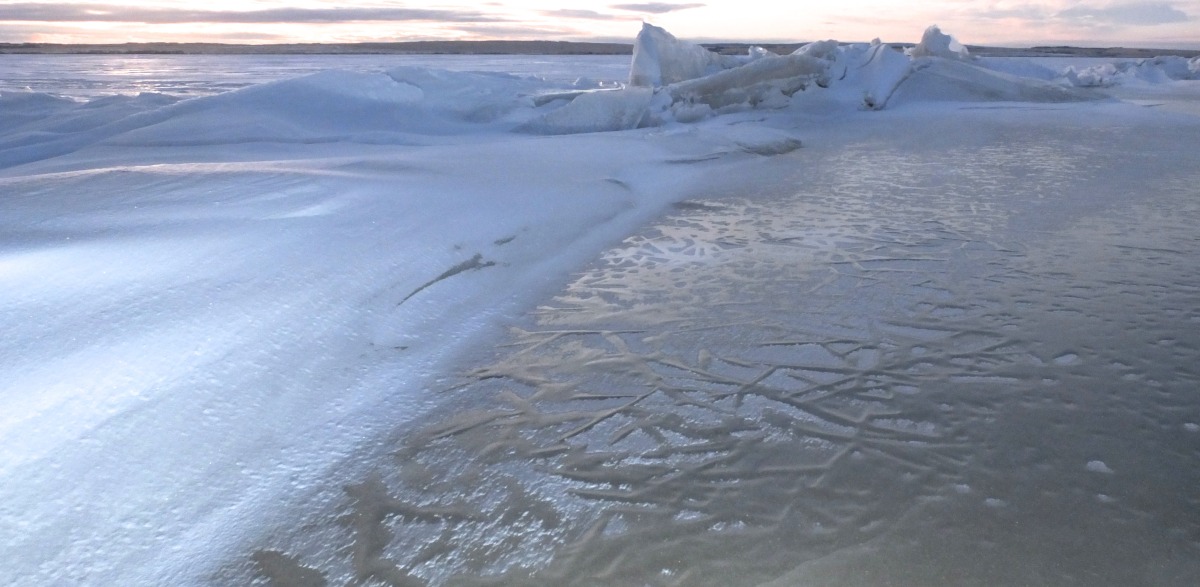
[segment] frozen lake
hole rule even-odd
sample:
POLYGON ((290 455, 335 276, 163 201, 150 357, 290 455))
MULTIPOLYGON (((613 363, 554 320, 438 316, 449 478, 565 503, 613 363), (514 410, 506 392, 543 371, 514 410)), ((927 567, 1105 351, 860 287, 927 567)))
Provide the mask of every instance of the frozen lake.
POLYGON ((160 93, 189 97, 207 96, 256 84, 301 76, 333 69, 364 72, 380 72, 400 66, 418 66, 459 71, 486 71, 538 77, 564 84, 583 77, 607 81, 623 81, 628 77, 629 56, 513 56, 443 55, 123 55, 4 55, 0 62, 0 91, 34 91, 79 98, 91 98, 115 94, 160 93))
MULTIPOLYGON (((206 96, 257 84, 311 74, 332 69, 376 73, 400 66, 416 66, 458 71, 494 72, 542 78, 554 83, 566 85, 582 77, 604 82, 626 82, 631 58, 626 56, 401 55, 24 55, 16 54, 0 58, 0 91, 31 91, 87 99, 115 94, 160 93, 186 97, 206 96)), ((1108 60, 1088 58, 995 58, 1001 62, 1029 62, 1057 70, 1070 66, 1087 66, 1130 60, 1108 60)))
POLYGON ((1072 87, 1042 68, 1005 64, 1003 74, 946 57, 914 61, 861 46, 789 61, 723 65, 725 71, 652 89, 594 93, 628 77, 628 58, 316 57, 21 58, 2 62, 0 108, 0 423, 0 583, 27 585, 905 585, 1194 585, 1200 575, 1200 124, 1200 81, 1166 79, 1166 65, 1124 76, 1106 88, 1072 87))
POLYGON ((346 500, 285 540, 276 535, 256 555, 260 563, 286 551, 339 581, 374 565, 398 565, 390 585, 416 578, 475 585, 479 574, 517 566, 487 584, 740 585, 1191 585, 1200 570, 1200 231, 1200 164, 1194 148, 1199 119, 1182 128, 1150 121, 1112 126, 1059 109, 1030 110, 1016 118, 984 112, 926 112, 850 125, 848 138, 816 140, 808 148, 751 166, 755 184, 723 181, 605 253, 535 311, 513 324, 513 335, 443 387, 455 400, 421 433, 396 441, 396 462, 345 488, 346 500), (337 547, 355 551, 354 568, 332 552, 337 547), (955 131, 963 125, 989 137, 984 143, 955 131))

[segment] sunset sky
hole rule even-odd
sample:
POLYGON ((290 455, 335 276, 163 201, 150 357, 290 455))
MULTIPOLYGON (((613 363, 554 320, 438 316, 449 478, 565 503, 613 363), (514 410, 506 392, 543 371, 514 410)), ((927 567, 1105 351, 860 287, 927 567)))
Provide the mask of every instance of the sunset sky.
POLYGON ((699 41, 805 41, 831 38, 846 41, 917 41, 926 25, 937 24, 966 43, 1008 45, 1063 44, 1106 46, 1200 47, 1200 0, 1139 1, 1135 0, 849 0, 838 2, 743 0, 698 0, 694 2, 550 1, 533 0, 471 3, 436 0, 417 2, 398 0, 235 0, 87 0, 39 2, 0 0, 0 42, 106 43, 136 41, 193 41, 249 43, 396 41, 450 39, 631 40, 644 20, 664 27, 681 38, 699 41))

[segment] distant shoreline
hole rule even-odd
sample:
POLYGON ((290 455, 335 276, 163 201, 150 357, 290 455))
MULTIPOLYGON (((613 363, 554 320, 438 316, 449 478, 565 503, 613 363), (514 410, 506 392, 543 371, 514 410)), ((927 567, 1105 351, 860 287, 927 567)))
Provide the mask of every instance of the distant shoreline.
POLYGON ((157 43, 90 44, 0 43, 0 54, 42 54, 155 55, 178 54, 203 55, 369 55, 405 54, 520 55, 628 55, 632 53, 632 44, 537 41, 419 41, 415 42, 325 44, 317 43, 267 44, 261 45, 205 43, 157 43))
MULTIPOLYGON (((434 55, 438 54, 461 55, 632 55, 632 44, 612 43, 550 41, 419 41, 413 42, 328 44, 306 43, 253 45, 245 44, 194 43, 59 44, 39 43, 0 43, 0 54, 81 55, 434 55)), ((1166 55, 1193 57, 1200 56, 1200 50, 1111 47, 1097 48, 1062 46, 1043 46, 1022 48, 967 46, 973 54, 984 56, 1015 57, 1063 57, 1142 58, 1166 55)), ((708 49, 724 54, 745 54, 754 43, 702 43, 708 49)), ((757 45, 780 54, 790 53, 806 43, 768 43, 757 45)), ((890 45, 897 49, 912 46, 908 43, 894 43, 890 45)))

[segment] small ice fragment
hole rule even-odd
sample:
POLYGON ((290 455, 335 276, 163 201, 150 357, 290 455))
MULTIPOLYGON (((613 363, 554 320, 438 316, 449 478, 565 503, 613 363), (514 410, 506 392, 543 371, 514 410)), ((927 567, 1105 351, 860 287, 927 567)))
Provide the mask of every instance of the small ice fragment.
POLYGON ((1000 499, 996 498, 988 498, 983 502, 989 507, 996 508, 1000 508, 1006 506, 1006 502, 1000 499))
POLYGON ((1102 503, 1108 504, 1115 503, 1116 499, 1106 494, 1096 494, 1096 500, 1102 503))
POLYGON ((953 487, 955 491, 960 494, 965 494, 970 493, 971 487, 967 484, 957 484, 953 487))
POLYGON ((1196 433, 1194 432, 1200 432, 1200 425, 1193 423, 1189 422, 1184 424, 1185 431, 1196 433))
POLYGON ((1055 358, 1054 362, 1059 365, 1069 365, 1078 362, 1079 358, 1077 354, 1071 353, 1066 353, 1055 358))
POLYGON ((1086 469, 1091 472, 1105 474, 1111 474, 1115 473, 1102 461, 1095 460, 1087 462, 1086 469))

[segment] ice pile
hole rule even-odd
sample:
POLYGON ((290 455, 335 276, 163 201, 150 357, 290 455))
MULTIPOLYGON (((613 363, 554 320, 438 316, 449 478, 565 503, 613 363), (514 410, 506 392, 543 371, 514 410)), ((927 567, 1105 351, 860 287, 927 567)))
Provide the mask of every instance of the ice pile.
MULTIPOLYGON (((745 59, 715 53, 700 46, 680 41, 666 30, 645 22, 635 42, 629 82, 631 86, 655 87, 706 76, 744 63, 745 59)), ((750 58, 766 55, 761 49, 750 53, 750 58)))
POLYGON ((894 95, 899 101, 920 102, 959 101, 974 102, 1008 101, 1029 102, 1064 102, 1089 100, 1097 97, 1059 83, 1040 66, 1025 64, 1015 66, 1005 61, 981 60, 970 54, 969 50, 952 36, 943 32, 936 24, 926 29, 920 42, 905 52, 911 60, 909 73, 895 89, 894 95))
POLYGON ((1111 63, 1082 68, 1068 67, 1062 75, 1066 82, 1076 87, 1108 87, 1130 83, 1161 84, 1177 81, 1200 80, 1200 56, 1189 59, 1176 56, 1160 56, 1138 61, 1111 63))
POLYGON ((559 109, 537 117, 522 126, 523 130, 550 134, 625 129, 679 122, 692 122, 716 115, 760 108, 780 108, 819 101, 847 107, 874 110, 884 108, 895 95, 911 101, 1019 101, 1052 102, 1085 100, 1095 98, 1066 84, 994 70, 976 62, 965 47, 935 26, 928 27, 921 41, 904 54, 876 40, 871 43, 843 44, 830 40, 811 43, 788 55, 777 55, 755 47, 746 56, 718 56, 703 47, 680 40, 661 28, 646 23, 636 41, 628 88, 578 95, 559 109))
POLYGON ((877 110, 892 104, 936 101, 1006 101, 1059 102, 1104 97, 1089 89, 1137 80, 1151 83, 1200 78, 1200 60, 1166 57, 1059 72, 1027 62, 977 58, 951 36, 931 25, 918 43, 905 53, 881 42, 844 44, 829 40, 809 44, 785 56, 755 48, 740 56, 724 56, 677 38, 661 28, 645 23, 636 41, 627 85, 616 88, 585 79, 567 87, 540 79, 506 74, 440 71, 406 66, 381 73, 325 72, 186 101, 163 95, 117 96, 81 103, 42 94, 5 93, 0 99, 0 168, 65 154, 96 145, 151 146, 274 143, 352 142, 367 144, 426 144, 440 137, 513 132, 554 135, 612 131, 698 121, 715 116, 756 109, 804 108, 877 110))

